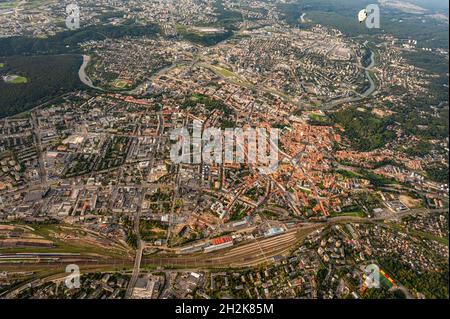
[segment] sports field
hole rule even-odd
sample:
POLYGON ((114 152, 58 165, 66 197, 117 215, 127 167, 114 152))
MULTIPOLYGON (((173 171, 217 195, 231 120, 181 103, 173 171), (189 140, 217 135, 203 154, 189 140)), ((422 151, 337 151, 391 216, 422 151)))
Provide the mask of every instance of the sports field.
POLYGON ((6 83, 13 84, 24 84, 28 82, 27 78, 22 76, 14 75, 6 75, 8 76, 4 76, 3 79, 6 83))
POLYGON ((112 84, 113 87, 119 89, 125 89, 130 87, 130 82, 126 80, 120 79, 116 79, 112 84))

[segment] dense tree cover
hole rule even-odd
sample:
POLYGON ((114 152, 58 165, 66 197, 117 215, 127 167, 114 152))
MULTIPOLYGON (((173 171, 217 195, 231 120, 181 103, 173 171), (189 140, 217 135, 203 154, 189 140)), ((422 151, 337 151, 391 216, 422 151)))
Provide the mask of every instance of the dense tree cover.
POLYGON ((235 112, 223 102, 205 95, 195 94, 194 96, 190 97, 184 101, 180 107, 181 109, 194 108, 199 104, 202 104, 208 111, 212 111, 216 109, 222 111, 224 114, 224 118, 226 118, 235 112))
POLYGON ((332 126, 335 124, 329 117, 325 116, 310 116, 307 121, 309 122, 307 123, 313 126, 332 126))
POLYGON ((230 29, 224 32, 207 34, 203 34, 196 32, 190 32, 186 30, 182 30, 181 33, 183 39, 189 41, 193 43, 200 44, 206 46, 212 46, 231 37, 233 33, 230 29))
POLYGON ((182 38, 190 42, 206 46, 212 46, 229 38, 234 35, 234 31, 238 30, 238 27, 236 26, 236 22, 242 22, 243 18, 241 13, 237 11, 227 10, 223 5, 222 1, 216 0, 214 3, 214 7, 216 11, 217 15, 217 21, 211 24, 206 24, 206 26, 222 27, 226 30, 224 32, 216 33, 207 33, 203 34, 198 32, 189 31, 187 28, 178 26, 178 31, 180 35, 181 33, 182 38))
POLYGON ((416 15, 401 12, 401 11, 384 7, 380 19, 380 28, 367 29, 364 23, 360 24, 357 19, 357 12, 368 5, 374 2, 370 0, 342 0, 338 1, 322 0, 303 0, 291 3, 279 3, 278 7, 281 11, 286 22, 292 25, 298 25, 300 15, 306 12, 306 18, 312 20, 312 24, 320 24, 336 28, 350 36, 368 36, 389 33, 399 38, 408 39, 412 36, 417 40, 419 46, 435 48, 439 47, 448 48, 448 24, 439 20, 427 18, 425 23, 416 15))
POLYGON ((413 65, 434 74, 438 74, 438 77, 432 78, 430 84, 427 85, 427 95, 416 97, 409 102, 407 107, 403 107, 397 115, 396 120, 406 124, 405 127, 409 132, 427 139, 444 138, 449 136, 449 128, 448 124, 449 118, 448 104, 449 97, 448 84, 449 86, 448 69, 448 59, 431 52, 406 52, 402 55, 413 65), (421 111, 425 111, 430 114, 435 114, 435 116, 416 116, 421 111), (423 130, 417 125, 425 125, 429 127, 425 130, 423 130), (432 105, 436 109, 431 109, 432 105))
POLYGON ((434 73, 441 74, 446 74, 448 71, 448 60, 444 57, 432 52, 422 51, 416 50, 418 51, 406 51, 402 53, 403 57, 408 60, 408 62, 418 67, 434 73))
POLYGON ((325 288, 324 285, 324 281, 328 272, 328 269, 323 266, 318 270, 316 278, 317 285, 318 283, 318 288, 325 288))
POLYGON ((129 246, 135 249, 136 249, 138 244, 138 240, 137 235, 132 232, 132 230, 129 230, 127 233, 127 237, 126 242, 129 246))
POLYGON ((406 299, 406 297, 402 291, 397 289, 393 290, 389 289, 385 287, 381 287, 379 288, 367 289, 363 295, 362 296, 363 299, 406 299))
POLYGON ((425 170, 427 174, 428 177, 432 180, 441 183, 449 184, 449 167, 444 165, 438 164, 434 164, 434 165, 426 167, 425 170))
POLYGON ((83 88, 83 85, 79 79, 78 75, 78 71, 82 63, 82 56, 78 55, 58 55, 54 56, 35 56, 31 57, 17 56, 2 58, 5 63, 5 67, 0 70, 0 75, 11 74, 16 74, 24 76, 29 80, 26 84, 9 84, 0 79, 0 118, 13 115, 27 110, 41 103, 64 93, 77 89, 83 88))
POLYGON ((221 0, 216 0, 214 3, 214 8, 217 14, 217 22, 214 23, 215 26, 219 25, 233 31, 238 30, 238 27, 236 26, 236 22, 242 22, 244 19, 239 11, 227 10, 223 5, 223 1, 221 0))
POLYGON ((388 165, 389 165, 395 166, 403 168, 406 166, 402 163, 400 163, 392 159, 384 159, 384 160, 377 162, 372 162, 370 163, 373 168, 375 169, 388 165))
POLYGON ((101 40, 107 38, 119 38, 127 36, 151 36, 157 34, 160 30, 159 26, 153 24, 147 25, 130 25, 126 24, 117 26, 107 25, 96 25, 76 30, 60 32, 53 36, 46 38, 14 37, 0 38, 0 56, 20 55, 23 54, 27 55, 46 54, 77 53, 82 52, 77 43, 92 40, 101 40))
POLYGON ((121 18, 124 16, 124 12, 122 11, 105 11, 107 12, 102 12, 102 14, 100 16, 100 20, 103 22, 105 22, 113 18, 121 18))
POLYGON ((119 26, 103 25, 90 26, 81 29, 61 32, 53 36, 46 38, 14 37, 0 38, 0 50, 1 62, 6 64, 0 70, 1 74, 16 74, 26 76, 29 83, 18 85, 12 85, 0 80, 0 94, 2 98, 0 112, 0 117, 10 116, 27 110, 58 95, 74 89, 84 88, 78 77, 78 70, 82 62, 82 57, 78 55, 69 55, 65 53, 82 53, 81 49, 78 44, 85 41, 109 38, 119 38, 127 36, 153 36, 160 31, 159 26, 153 24, 145 25, 134 25, 130 22, 119 26), (33 57, 24 58, 18 55, 29 55, 33 57), (51 55, 49 56, 35 56, 37 55, 51 55))
POLYGON ((420 140, 415 144, 411 146, 405 150, 405 153, 410 156, 417 157, 415 156, 421 157, 426 155, 430 152, 432 148, 431 144, 425 141, 420 140))
POLYGON ((430 114, 434 113, 429 106, 431 104, 416 99, 411 101, 408 106, 399 106, 395 109, 397 113, 393 115, 394 120, 402 124, 402 129, 408 134, 416 136, 423 139, 443 139, 449 136, 449 127, 448 123, 449 117, 449 109, 441 109, 436 111, 438 116, 431 116, 430 114), (427 113, 425 114, 420 114, 421 110, 427 113), (421 126, 427 127, 425 129, 421 128, 421 126))
POLYGON ((135 249, 137 248, 138 243, 138 239, 137 235, 133 232, 133 220, 128 217, 125 217, 123 221, 123 225, 124 229, 126 232, 126 243, 131 247, 135 249))
POLYGON ((218 110, 223 113, 220 119, 220 126, 222 129, 235 127, 235 113, 233 109, 226 105, 223 101, 215 99, 211 97, 203 95, 197 94, 192 95, 194 96, 189 96, 180 106, 181 109, 189 109, 195 114, 198 110, 197 106, 203 107, 210 112, 213 112, 214 110, 218 110))
POLYGON ((422 142, 417 145, 412 146, 408 151, 409 155, 416 156, 426 155, 427 149, 432 149, 431 145, 426 145, 426 140, 433 139, 443 139, 449 136, 449 128, 448 123, 449 119, 448 100, 449 96, 448 91, 448 60, 433 53, 427 52, 407 52, 403 55, 411 64, 421 68, 439 76, 430 79, 430 83, 426 87, 426 94, 422 94, 410 96, 407 91, 399 87, 392 87, 390 92, 395 95, 409 95, 407 103, 394 105, 390 102, 386 102, 385 107, 396 110, 393 118, 395 121, 402 124, 402 129, 408 134, 421 138, 422 142))
POLYGON ((154 240, 159 238, 163 238, 167 237, 167 233, 166 232, 168 228, 168 224, 163 224, 161 221, 157 220, 141 220, 139 225, 139 229, 140 235, 142 240, 147 241, 154 240))
POLYGON ((388 130, 388 126, 393 123, 392 119, 386 118, 379 119, 368 112, 362 112, 350 107, 349 109, 341 110, 330 114, 331 118, 338 124, 344 127, 346 136, 348 137, 353 147, 358 150, 363 151, 370 151, 381 147, 395 138, 395 132, 388 130))
POLYGON ((424 294, 426 298, 436 298, 449 299, 449 287, 448 285, 449 281, 448 264, 440 271, 432 271, 418 272, 412 269, 407 265, 400 262, 396 259, 392 258, 388 258, 381 260, 381 264, 393 278, 403 285, 411 292, 418 292, 424 294))
POLYGON ((361 168, 357 170, 358 174, 360 174, 361 178, 369 180, 370 184, 379 187, 397 183, 395 179, 387 177, 373 173, 370 171, 361 168))

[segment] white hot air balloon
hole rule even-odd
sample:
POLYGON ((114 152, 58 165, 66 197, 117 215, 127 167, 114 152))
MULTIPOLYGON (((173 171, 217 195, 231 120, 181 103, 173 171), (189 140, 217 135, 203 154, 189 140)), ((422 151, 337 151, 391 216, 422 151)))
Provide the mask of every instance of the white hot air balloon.
POLYGON ((367 12, 364 8, 363 10, 359 11, 358 15, 358 19, 360 23, 364 22, 367 17, 367 12))

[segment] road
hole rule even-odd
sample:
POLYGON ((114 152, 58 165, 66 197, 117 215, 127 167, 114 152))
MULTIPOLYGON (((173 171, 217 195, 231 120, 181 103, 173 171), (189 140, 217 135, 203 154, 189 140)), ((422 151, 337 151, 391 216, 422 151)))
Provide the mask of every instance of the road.
POLYGON ((137 238, 137 247, 135 260, 132 275, 129 283, 127 289, 125 296, 126 298, 130 298, 137 281, 140 272, 140 268, 141 262, 144 246, 144 242, 141 240, 139 227, 140 223, 140 217, 142 209, 142 205, 144 198, 145 193, 145 189, 142 189, 139 195, 138 205, 134 223, 134 232, 137 238))
MULTIPOLYGON (((146 187, 142 187, 140 192, 139 197, 137 210, 134 222, 134 233, 137 239, 137 247, 135 260, 131 279, 128 285, 125 297, 130 298, 137 281, 140 272, 140 268, 142 257, 143 251, 145 247, 145 242, 142 241, 140 237, 140 218, 142 210, 142 206, 144 199, 146 191, 146 187)), ((157 134, 160 138, 164 130, 164 119, 161 113, 158 113, 158 123, 157 134)), ((150 167, 154 167, 154 161, 159 145, 160 140, 161 139, 157 138, 153 149, 151 158, 150 167)))
POLYGON ((39 124, 36 118, 35 112, 31 112, 31 121, 33 128, 34 137, 36 144, 36 150, 38 155, 39 167, 39 174, 41 182, 41 191, 45 191, 47 187, 47 174, 45 168, 44 158, 42 146, 41 141, 41 135, 39 127, 39 124))

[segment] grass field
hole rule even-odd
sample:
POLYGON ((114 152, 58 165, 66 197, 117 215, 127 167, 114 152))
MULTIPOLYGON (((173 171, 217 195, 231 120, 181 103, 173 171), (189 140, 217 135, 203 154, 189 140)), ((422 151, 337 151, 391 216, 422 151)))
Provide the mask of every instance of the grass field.
POLYGON ((115 88, 120 89, 125 89, 130 87, 130 85, 129 81, 124 80, 120 79, 116 79, 116 80, 112 82, 112 86, 115 88))
POLYGON ((15 75, 8 75, 3 78, 6 83, 13 84, 24 84, 28 82, 28 80, 26 77, 15 75))
POLYGON ((6 9, 4 10, 14 8, 16 5, 16 1, 13 1, 9 2, 4 2, 0 3, 0 9, 6 9))
POLYGON ((409 232, 411 235, 420 237, 425 239, 432 240, 438 242, 447 246, 449 246, 449 238, 447 237, 440 237, 426 232, 414 230, 409 231, 409 232))
POLYGON ((2 68, 6 65, 4 63, 0 63, 0 68, 2 68))
POLYGON ((332 217, 338 217, 342 216, 349 217, 349 216, 354 217, 362 217, 360 218, 366 217, 366 216, 363 211, 354 211, 350 212, 339 212, 341 213, 334 212, 329 215, 332 217))
POLYGON ((233 72, 226 69, 220 67, 214 66, 214 70, 222 76, 225 77, 233 77, 236 75, 233 72))

